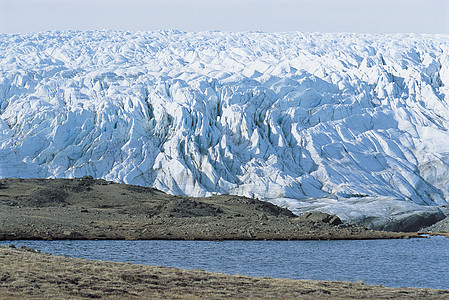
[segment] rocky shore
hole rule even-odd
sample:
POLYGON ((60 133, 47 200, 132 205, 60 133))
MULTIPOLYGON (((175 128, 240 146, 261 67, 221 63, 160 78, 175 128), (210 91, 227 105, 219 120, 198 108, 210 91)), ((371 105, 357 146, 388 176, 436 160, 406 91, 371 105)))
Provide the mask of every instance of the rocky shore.
POLYGON ((320 213, 307 213, 299 217, 287 210, 266 202, 238 196, 224 195, 202 198, 197 198, 168 195, 156 189, 115 183, 102 180, 95 180, 91 176, 77 179, 0 179, 0 240, 39 239, 161 239, 184 240, 306 240, 329 239, 367 239, 420 237, 418 233, 400 233, 369 230, 359 226, 343 224, 338 217, 320 213))
POLYGON ((100 261, 95 261, 44 254, 25 247, 20 248, 0 246, 0 299, 84 299, 88 298, 125 299, 224 299, 264 299, 268 298, 281 299, 306 298, 359 299, 369 298, 382 299, 449 299, 449 290, 437 290, 417 288, 390 288, 379 286, 367 285, 361 282, 339 282, 261 278, 236 275, 229 275, 206 272, 201 270, 186 270, 174 268, 138 265, 100 261))

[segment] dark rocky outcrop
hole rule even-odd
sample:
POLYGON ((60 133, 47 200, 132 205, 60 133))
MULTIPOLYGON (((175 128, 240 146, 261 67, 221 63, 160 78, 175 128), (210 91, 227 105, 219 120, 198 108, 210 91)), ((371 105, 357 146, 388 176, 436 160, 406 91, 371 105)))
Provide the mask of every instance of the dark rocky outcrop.
POLYGON ((357 223, 358 224, 365 227, 377 230, 389 231, 394 232, 416 232, 420 231, 425 228, 432 225, 445 218, 444 213, 438 210, 433 211, 410 212, 406 214, 395 215, 386 223, 382 223, 382 225, 378 225, 376 222, 376 219, 371 218, 367 218, 357 223))
POLYGON ((338 216, 325 213, 321 212, 308 212, 304 214, 300 217, 300 218, 307 221, 318 222, 322 222, 334 225, 339 225, 344 223, 341 220, 338 216))

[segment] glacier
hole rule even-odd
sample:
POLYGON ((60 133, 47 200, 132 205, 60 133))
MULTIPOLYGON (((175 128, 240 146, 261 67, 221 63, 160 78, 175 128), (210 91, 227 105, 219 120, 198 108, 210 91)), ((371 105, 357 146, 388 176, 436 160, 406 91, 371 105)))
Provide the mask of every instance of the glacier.
POLYGON ((296 213, 316 210, 339 215, 343 220, 378 229, 387 228, 391 222, 403 222, 416 214, 441 217, 441 209, 449 200, 449 36, 404 34, 392 35, 246 32, 242 33, 160 31, 152 32, 102 31, 54 31, 29 34, 0 34, 0 178, 15 177, 73 178, 87 175, 119 182, 153 187, 173 194, 195 196, 208 196, 216 194, 233 194, 254 197, 286 207, 296 213))

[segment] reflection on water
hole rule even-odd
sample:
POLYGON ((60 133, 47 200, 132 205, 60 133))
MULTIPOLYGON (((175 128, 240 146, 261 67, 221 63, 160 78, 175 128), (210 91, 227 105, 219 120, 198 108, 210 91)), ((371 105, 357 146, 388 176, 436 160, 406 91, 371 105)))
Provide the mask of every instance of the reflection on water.
POLYGON ((214 272, 255 276, 299 279, 356 281, 393 287, 421 287, 449 289, 449 238, 433 237, 425 239, 397 240, 337 241, 167 241, 28 241, 0 242, 4 245, 13 243, 17 246, 28 246, 48 253, 93 259, 185 268, 186 269, 201 269, 214 272))

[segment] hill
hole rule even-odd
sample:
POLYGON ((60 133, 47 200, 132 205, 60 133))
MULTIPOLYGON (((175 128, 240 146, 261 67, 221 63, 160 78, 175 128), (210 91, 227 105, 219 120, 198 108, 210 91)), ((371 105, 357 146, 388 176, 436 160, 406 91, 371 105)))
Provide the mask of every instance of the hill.
POLYGON ((415 234, 373 231, 359 226, 343 224, 338 217, 320 213, 311 213, 298 217, 288 210, 263 201, 244 197, 225 195, 201 198, 168 195, 155 189, 115 183, 102 180, 94 180, 91 176, 77 179, 0 179, 0 240, 37 239, 145 239, 210 240, 240 239, 249 240, 365 239, 384 238, 407 238, 420 236, 415 234))

